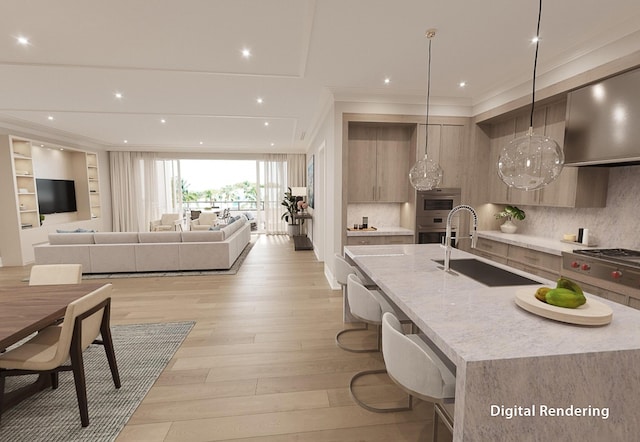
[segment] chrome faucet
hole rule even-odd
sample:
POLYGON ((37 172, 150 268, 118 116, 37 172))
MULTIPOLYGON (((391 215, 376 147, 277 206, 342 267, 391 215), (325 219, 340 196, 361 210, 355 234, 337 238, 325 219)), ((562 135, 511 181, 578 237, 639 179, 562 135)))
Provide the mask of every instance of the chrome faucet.
MULTIPOLYGON (((476 212, 470 205, 458 205, 449 212, 446 223, 445 250, 444 271, 448 272, 450 269, 449 265, 451 252, 451 226, 453 217, 459 210, 467 210, 472 214, 473 220, 473 229, 470 236, 471 240, 471 247, 475 249, 477 241, 477 227, 478 217, 476 212)), ((460 239, 456 236, 456 243, 460 239)))

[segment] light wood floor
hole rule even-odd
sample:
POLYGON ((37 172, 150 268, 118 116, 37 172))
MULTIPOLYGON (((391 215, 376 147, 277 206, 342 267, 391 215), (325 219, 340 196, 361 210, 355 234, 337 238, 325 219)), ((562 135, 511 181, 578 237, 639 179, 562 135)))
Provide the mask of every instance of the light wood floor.
MULTIPOLYGON (((351 354, 335 346, 334 334, 342 328, 342 293, 330 289, 323 272, 323 266, 311 251, 293 251, 293 244, 285 237, 261 236, 237 275, 111 279, 113 285, 112 324, 196 321, 193 329, 119 436, 117 442, 142 441, 212 441, 225 440, 248 441, 431 441, 432 405, 418 401, 413 411, 382 414, 367 412, 352 401, 347 388, 350 377, 359 370, 383 367, 381 354, 351 354)), ((405 397, 386 376, 373 379, 363 379, 357 389, 363 399, 388 405, 405 397)), ((0 284, 18 283, 30 272, 28 267, 0 268, 0 284)), ((353 344, 369 345, 374 342, 371 335, 353 344)))

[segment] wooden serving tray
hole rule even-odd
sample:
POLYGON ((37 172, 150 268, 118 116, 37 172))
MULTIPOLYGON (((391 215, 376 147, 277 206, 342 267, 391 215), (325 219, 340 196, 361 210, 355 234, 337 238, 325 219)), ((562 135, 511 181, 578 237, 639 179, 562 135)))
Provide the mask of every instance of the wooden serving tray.
POLYGON ((346 229, 349 231, 377 231, 377 228, 373 227, 370 227, 362 229, 356 229, 349 227, 346 229))
POLYGON ((520 288, 516 292, 515 302, 518 306, 531 313, 550 319, 573 324, 597 326, 609 324, 612 319, 612 311, 610 307, 596 300, 591 297, 587 297, 587 302, 581 306, 575 309, 560 307, 544 303, 536 298, 535 293, 538 287, 532 288, 520 288))

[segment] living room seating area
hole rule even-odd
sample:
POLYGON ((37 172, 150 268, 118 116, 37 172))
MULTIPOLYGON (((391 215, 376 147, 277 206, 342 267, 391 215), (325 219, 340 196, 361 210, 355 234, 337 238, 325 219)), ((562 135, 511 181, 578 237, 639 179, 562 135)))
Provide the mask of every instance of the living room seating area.
POLYGON ((74 263, 82 264, 83 273, 104 273, 224 269, 229 269, 250 241, 251 224, 243 217, 217 231, 147 232, 49 233, 49 244, 44 244, 34 247, 36 264, 51 264, 74 263))

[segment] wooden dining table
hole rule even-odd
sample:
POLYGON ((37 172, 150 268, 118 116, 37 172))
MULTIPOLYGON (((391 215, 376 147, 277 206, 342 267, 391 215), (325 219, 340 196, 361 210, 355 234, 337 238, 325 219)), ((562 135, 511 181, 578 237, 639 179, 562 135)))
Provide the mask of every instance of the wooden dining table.
MULTIPOLYGON (((104 283, 83 283, 70 285, 46 285, 34 286, 22 285, 0 286, 0 350, 5 349, 35 332, 55 323, 64 316, 68 304, 104 286, 104 283)), ((6 394, 0 412, 0 414, 27 397, 52 385, 50 376, 41 374, 36 382, 20 389, 6 394)))

